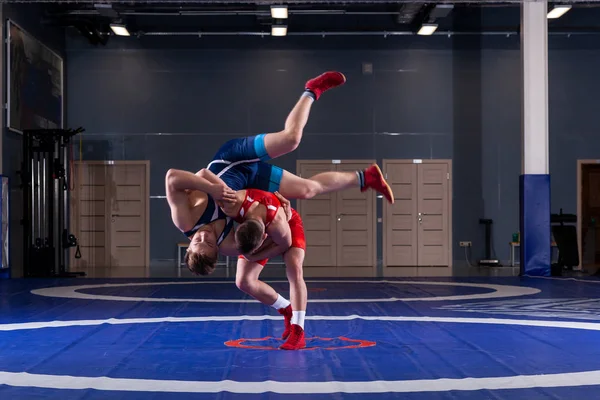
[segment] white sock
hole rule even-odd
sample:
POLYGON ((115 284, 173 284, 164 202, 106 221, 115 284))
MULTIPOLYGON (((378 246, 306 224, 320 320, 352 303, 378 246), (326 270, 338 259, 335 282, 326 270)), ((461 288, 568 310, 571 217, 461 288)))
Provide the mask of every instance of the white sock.
POLYGON ((305 97, 310 98, 314 103, 315 99, 315 94, 308 90, 306 90, 302 93, 301 97, 305 97))
POLYGON ((281 309, 282 308, 286 308, 289 304, 290 306, 290 301, 289 301, 278 294, 277 300, 270 306, 277 310, 281 309))
POLYGON ((292 311, 292 315, 291 324, 295 324, 300 326, 303 330, 304 328, 304 322, 306 311, 292 311))

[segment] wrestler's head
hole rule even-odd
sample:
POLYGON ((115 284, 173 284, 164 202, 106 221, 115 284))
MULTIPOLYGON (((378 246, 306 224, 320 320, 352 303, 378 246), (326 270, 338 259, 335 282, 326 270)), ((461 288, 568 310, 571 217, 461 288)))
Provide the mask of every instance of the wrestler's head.
POLYGON ((264 223, 258 219, 251 219, 249 218, 239 225, 235 233, 235 241, 237 249, 241 254, 250 254, 261 246, 266 236, 264 223))
POLYGON ((189 270, 196 275, 208 275, 214 272, 216 263, 218 259, 218 251, 217 238, 215 232, 207 226, 207 228, 198 230, 194 235, 188 248, 185 257, 185 262, 189 270))

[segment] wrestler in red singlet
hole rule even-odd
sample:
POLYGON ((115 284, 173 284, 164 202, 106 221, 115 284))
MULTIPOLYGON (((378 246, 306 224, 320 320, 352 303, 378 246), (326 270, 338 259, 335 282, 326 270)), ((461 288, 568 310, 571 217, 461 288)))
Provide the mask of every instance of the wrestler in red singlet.
MULTIPOLYGON (((280 201, 273 193, 255 189, 246 189, 246 194, 235 221, 241 223, 245 220, 245 216, 252 203, 257 202, 267 208, 265 223, 265 229, 273 221, 281 205, 280 201)), ((291 208, 292 216, 289 222, 292 239, 292 243, 290 247, 297 247, 306 250, 306 242, 302 219, 295 209, 291 208)), ((264 266, 269 259, 259 260, 258 263, 264 266)), ((238 258, 244 258, 241 254, 238 258)))
POLYGON ((235 219, 236 222, 241 223, 246 219, 244 217, 254 202, 258 202, 260 204, 265 206, 267 210, 266 220, 264 222, 266 227, 273 221, 281 204, 278 198, 272 193, 254 189, 246 189, 246 194, 239 211, 238 215, 235 219))

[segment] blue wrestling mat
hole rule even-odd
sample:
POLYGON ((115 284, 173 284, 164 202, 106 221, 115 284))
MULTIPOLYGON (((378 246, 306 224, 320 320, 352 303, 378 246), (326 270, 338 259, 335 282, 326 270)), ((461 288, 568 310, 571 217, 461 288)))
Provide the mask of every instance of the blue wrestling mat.
MULTIPOLYGON (((283 328, 282 316, 242 294, 231 281, 90 280, 0 280, 0 399, 307 399, 600 399, 600 281, 535 278, 512 278, 488 280, 409 280, 389 281, 317 280, 308 282, 309 296, 306 325, 307 349, 291 352, 277 350, 283 328)), ((287 284, 283 280, 271 283, 283 295, 288 297, 287 284)))

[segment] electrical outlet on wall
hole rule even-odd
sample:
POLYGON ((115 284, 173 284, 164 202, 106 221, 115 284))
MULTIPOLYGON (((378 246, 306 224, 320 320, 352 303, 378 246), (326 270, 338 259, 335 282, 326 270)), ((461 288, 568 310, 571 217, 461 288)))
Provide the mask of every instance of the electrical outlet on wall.
POLYGON ((471 247, 472 245, 473 244, 469 241, 460 241, 459 243, 460 247, 471 247))

